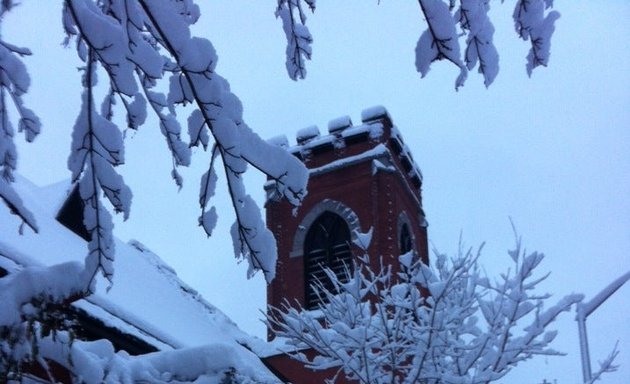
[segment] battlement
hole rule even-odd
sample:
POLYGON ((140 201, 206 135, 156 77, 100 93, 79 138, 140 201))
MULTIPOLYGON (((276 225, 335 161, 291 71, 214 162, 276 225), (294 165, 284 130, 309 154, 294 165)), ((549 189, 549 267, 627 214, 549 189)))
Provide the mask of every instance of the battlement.
MULTIPOLYGON (((365 161, 372 161, 373 173, 381 171, 386 172, 400 171, 405 177, 414 194, 419 198, 422 184, 422 173, 414 160, 410 150, 405 143, 400 132, 394 124, 387 110, 380 105, 361 111, 361 125, 353 125, 352 119, 348 116, 342 116, 329 121, 327 128, 327 134, 322 134, 319 128, 314 125, 298 130, 296 134, 294 143, 290 143, 285 135, 275 137, 269 140, 270 143, 284 148, 303 162, 309 170, 312 176, 355 164, 365 161)), ((273 186, 269 185, 267 189, 272 190, 273 186)))

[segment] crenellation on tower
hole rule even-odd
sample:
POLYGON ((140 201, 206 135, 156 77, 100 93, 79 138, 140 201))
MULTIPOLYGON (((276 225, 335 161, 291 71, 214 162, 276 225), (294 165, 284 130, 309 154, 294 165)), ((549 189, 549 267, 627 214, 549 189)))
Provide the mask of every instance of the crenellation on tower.
MULTIPOLYGON (((295 144, 291 144, 286 135, 276 136, 267 142, 286 149, 296 157, 303 161, 312 174, 318 174, 322 172, 322 166, 326 165, 326 169, 330 169, 336 166, 344 166, 364 160, 374 160, 373 172, 383 171, 392 172, 393 168, 398 168, 405 177, 413 194, 420 200, 422 183, 422 172, 414 160, 410 149, 405 143, 399 130, 393 123, 389 114, 383 106, 377 106, 361 111, 362 125, 353 126, 350 116, 341 116, 328 122, 328 135, 321 135, 319 128, 315 124, 297 131, 295 144), (347 161, 343 159, 352 159, 347 161)), ((268 184, 265 188, 273 188, 273 184, 268 184)))

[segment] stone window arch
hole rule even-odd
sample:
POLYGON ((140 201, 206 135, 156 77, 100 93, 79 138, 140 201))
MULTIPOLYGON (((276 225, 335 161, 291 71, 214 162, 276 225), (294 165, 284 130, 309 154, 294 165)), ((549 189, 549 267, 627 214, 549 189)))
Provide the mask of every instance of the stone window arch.
POLYGON ((361 228, 358 217, 353 210, 341 202, 330 199, 325 199, 312 208, 305 216, 296 230, 290 257, 304 257, 305 309, 316 309, 321 302, 311 285, 318 280, 328 289, 333 289, 332 284, 324 272, 324 268, 329 268, 336 274, 340 281, 347 281, 346 268, 351 267, 352 260, 351 245, 356 239, 361 228))
POLYGON ((289 255, 292 257, 302 257, 304 253, 304 243, 307 231, 318 217, 323 213, 327 211, 337 214, 345 221, 349 229, 351 242, 355 241, 357 237, 356 233, 361 233, 361 228, 358 217, 353 210, 341 202, 331 199, 324 199, 309 211, 298 226, 294 236, 293 245, 289 255))

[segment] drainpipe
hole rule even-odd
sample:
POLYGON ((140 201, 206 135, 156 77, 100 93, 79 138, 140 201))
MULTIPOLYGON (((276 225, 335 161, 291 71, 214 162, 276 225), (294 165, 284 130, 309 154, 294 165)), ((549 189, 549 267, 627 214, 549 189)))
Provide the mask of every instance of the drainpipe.
POLYGON ((583 381, 585 383, 590 383, 592 377, 590 361, 590 355, 589 351, 587 335, 586 330, 586 316, 584 312, 584 306, 581 302, 577 304, 577 313, 576 320, 578 323, 579 341, 582 367, 583 381))
POLYGON ((576 313, 577 311, 576 320, 578 323, 578 327, 583 377, 584 383, 591 384, 592 376, 586 328, 586 318, 593 312, 621 287, 624 283, 630 279, 630 271, 629 271, 611 283, 587 303, 582 302, 578 303, 576 313))

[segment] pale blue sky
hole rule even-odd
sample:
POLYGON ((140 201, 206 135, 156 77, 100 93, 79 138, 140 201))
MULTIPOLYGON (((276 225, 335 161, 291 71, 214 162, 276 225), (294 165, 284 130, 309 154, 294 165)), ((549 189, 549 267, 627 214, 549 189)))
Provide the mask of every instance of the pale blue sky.
MULTIPOLYGON (((292 140, 296 130, 315 123, 324 131, 329 120, 346 114, 359 123, 361 110, 379 103, 387 107, 424 173, 424 200, 432 245, 445 252, 454 252, 460 232, 471 247, 486 241, 483 263, 491 275, 510 266, 505 251, 514 243, 508 217, 513 219, 528 249, 543 251, 547 256, 540 270, 553 272, 543 287, 558 297, 571 292, 583 292, 589 298, 630 267, 630 54, 630 33, 625 22, 630 16, 628 1, 555 1, 562 17, 557 23, 549 68, 537 69, 529 79, 524 70, 528 45, 516 38, 510 18, 512 2, 493 2, 501 70, 495 83, 486 91, 481 77, 471 73, 465 87, 456 93, 453 87, 457 71, 446 63, 436 63, 425 80, 415 73, 413 51, 424 25, 416 2, 372 1, 318 2, 319 9, 307 22, 315 39, 307 80, 295 83, 284 72, 284 37, 279 20, 273 19, 274 1, 243 1, 203 1, 202 17, 194 32, 212 40, 219 55, 218 72, 227 78, 244 105, 246 121, 264 138, 284 133, 292 140)), ((184 171, 186 187, 178 194, 169 177, 170 159, 153 119, 127 140, 127 164, 122 172, 135 194, 130 220, 115 229, 121 239, 137 238, 175 267, 181 276, 248 331, 264 336, 257 309, 264 307, 264 283, 261 276, 245 281, 246 265, 235 266, 227 230, 233 219, 225 210, 215 238, 207 239, 196 225, 198 179, 207 162, 207 154, 195 153, 193 168, 184 171)), ((59 10, 50 2, 25 1, 23 7, 5 20, 2 35, 13 44, 30 46, 35 55, 25 60, 34 80, 28 103, 42 117, 44 131, 33 146, 20 145, 20 173, 41 185, 69 177, 65 164, 70 145, 69 138, 79 104, 79 74, 72 50, 62 50, 59 10)), ((600 358, 620 339, 622 371, 608 378, 609 383, 630 382, 630 286, 625 286, 588 321, 593 360, 600 358)), ((559 384, 578 383, 581 377, 576 326, 571 312, 559 322, 558 349, 569 353, 568 357, 539 359, 504 382, 530 384, 557 379, 559 384)), ((262 177, 249 175, 249 190, 262 203, 262 177)), ((218 195, 218 206, 227 207, 224 193, 218 195)))

